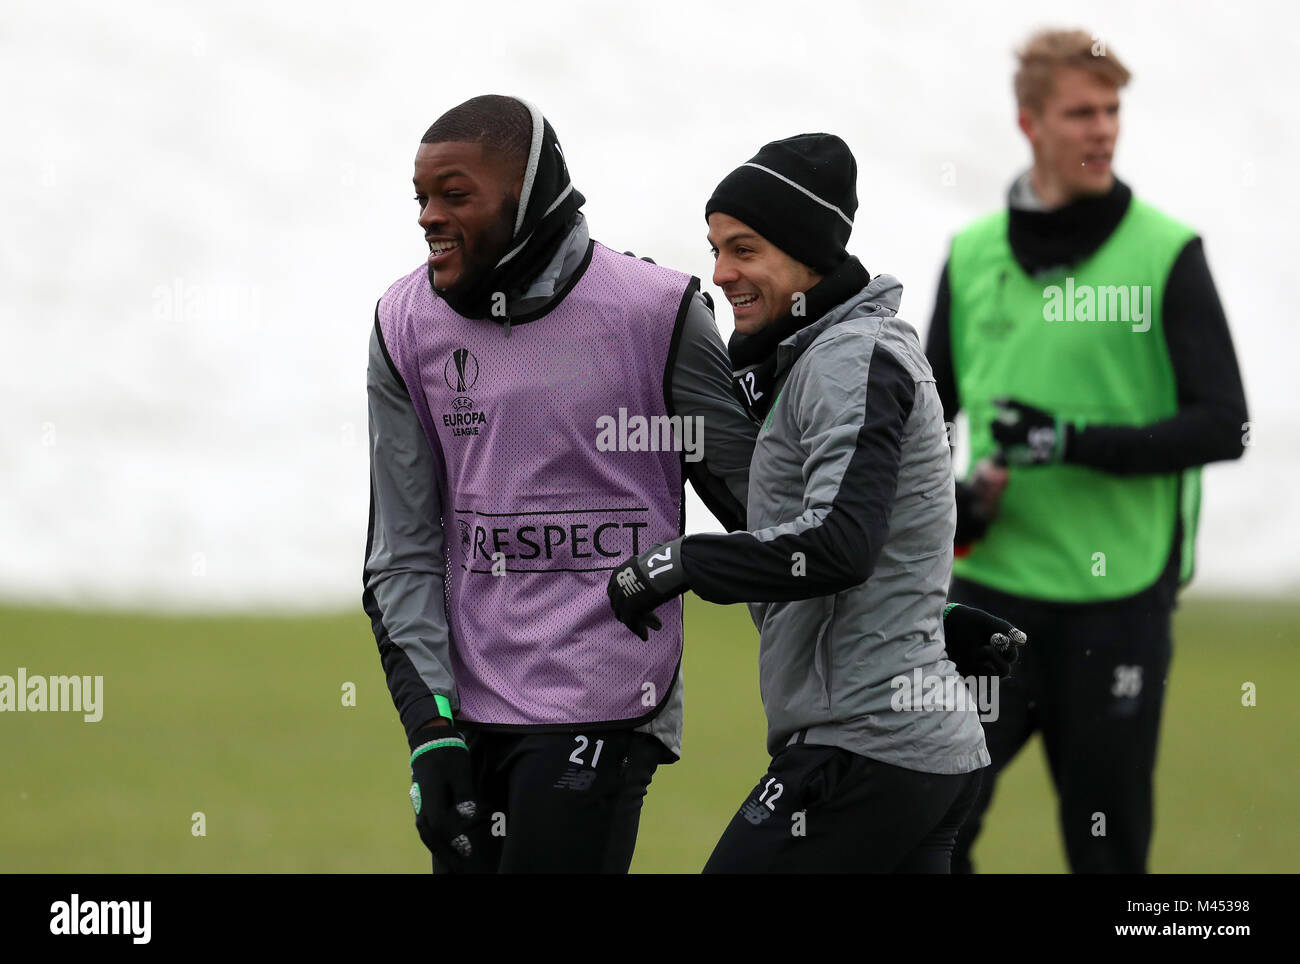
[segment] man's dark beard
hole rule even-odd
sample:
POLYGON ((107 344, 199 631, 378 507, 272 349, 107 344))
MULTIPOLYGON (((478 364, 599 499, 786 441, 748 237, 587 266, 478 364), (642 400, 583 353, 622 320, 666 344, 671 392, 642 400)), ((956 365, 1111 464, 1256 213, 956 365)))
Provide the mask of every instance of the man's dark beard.
POLYGON ((471 253, 462 240, 462 253, 464 265, 460 278, 447 289, 434 289, 450 301, 456 300, 473 291, 485 281, 499 261, 509 251, 513 238, 513 228, 518 209, 518 200, 508 193, 503 198, 496 217, 492 223, 491 236, 485 240, 484 253, 471 258, 471 253))
POLYGON ((543 140, 537 170, 530 174, 526 171, 524 189, 528 191, 527 209, 520 212, 521 200, 503 198, 499 215, 503 244, 484 244, 486 264, 466 264, 466 283, 457 283, 452 291, 435 293, 455 312, 467 318, 489 319, 503 323, 509 332, 509 302, 523 291, 553 259, 564 242, 585 199, 572 184, 552 128, 543 119, 543 140), (512 225, 521 212, 523 220, 516 231, 512 225))

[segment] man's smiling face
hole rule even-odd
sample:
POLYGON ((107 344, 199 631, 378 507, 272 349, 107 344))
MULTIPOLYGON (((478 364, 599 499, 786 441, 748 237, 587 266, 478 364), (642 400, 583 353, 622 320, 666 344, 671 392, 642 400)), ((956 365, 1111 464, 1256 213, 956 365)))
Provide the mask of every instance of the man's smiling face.
POLYGON ((721 288, 732 306, 736 331, 746 335, 753 334, 790 312, 796 293, 809 291, 821 279, 821 275, 791 257, 734 217, 716 211, 708 216, 708 240, 715 256, 714 284, 721 288))
POLYGON ((430 248, 428 262, 433 272, 433 287, 442 293, 466 290, 488 273, 510 249, 522 183, 522 171, 513 170, 514 165, 486 153, 482 144, 456 141, 421 144, 415 158, 413 185, 420 208, 419 222, 430 248))

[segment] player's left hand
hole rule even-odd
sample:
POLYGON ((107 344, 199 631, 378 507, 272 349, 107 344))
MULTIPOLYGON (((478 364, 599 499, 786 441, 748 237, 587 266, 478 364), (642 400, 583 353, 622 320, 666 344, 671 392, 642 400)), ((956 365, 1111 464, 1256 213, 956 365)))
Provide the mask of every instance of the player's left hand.
POLYGON ((947 653, 961 676, 1007 676, 1018 657, 1018 648, 1027 642, 1027 635, 1005 620, 979 609, 953 603, 946 606, 943 617, 947 653))
POLYGON ((992 399, 998 412, 991 424, 992 433, 999 446, 1000 453, 1008 465, 1040 465, 1057 464, 1065 460, 1073 432, 1073 427, 1054 414, 1027 404, 1004 397, 992 399))
POLYGON ((628 558, 612 572, 606 589, 614 615, 644 641, 648 639, 649 630, 659 630, 663 625, 653 610, 686 591, 688 586, 681 558, 682 538, 654 547, 637 556, 628 558))

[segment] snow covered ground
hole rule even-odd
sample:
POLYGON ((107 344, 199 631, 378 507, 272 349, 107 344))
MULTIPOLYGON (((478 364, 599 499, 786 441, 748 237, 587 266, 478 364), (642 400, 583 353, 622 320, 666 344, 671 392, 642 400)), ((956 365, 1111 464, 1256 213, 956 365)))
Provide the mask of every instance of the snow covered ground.
MULTIPOLYGON (((1013 123, 1012 48, 1037 25, 1083 26, 1102 35, 1136 75, 1125 96, 1117 171, 1140 195, 1200 229, 1234 332, 1254 422, 1245 460, 1207 469, 1198 590, 1274 593, 1300 588, 1296 362, 1300 325, 1292 307, 1297 233, 1296 8, 1285 4, 1079 3, 476 3, 85 3, 9 0, 0 17, 0 468, 0 597, 52 602, 210 609, 357 604, 367 510, 364 367, 375 299, 426 256, 409 184, 414 146, 440 112, 479 92, 515 93, 537 102, 557 129, 598 240, 710 278, 702 205, 719 178, 769 139, 816 129, 841 134, 859 157, 861 206, 851 247, 872 272, 896 273, 906 285, 902 314, 924 334, 948 237, 969 219, 995 206, 1029 155, 1013 123)), ((692 528, 714 528, 713 519, 693 502, 692 528)))

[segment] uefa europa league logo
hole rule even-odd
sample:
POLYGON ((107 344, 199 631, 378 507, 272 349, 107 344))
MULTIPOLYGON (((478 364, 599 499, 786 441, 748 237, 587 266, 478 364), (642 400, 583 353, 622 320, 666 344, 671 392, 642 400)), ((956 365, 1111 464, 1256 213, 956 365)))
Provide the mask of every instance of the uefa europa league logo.
POLYGON ((468 349, 461 348, 453 351, 444 366, 444 378, 449 387, 460 395, 471 389, 477 380, 479 372, 479 367, 477 359, 468 349))

